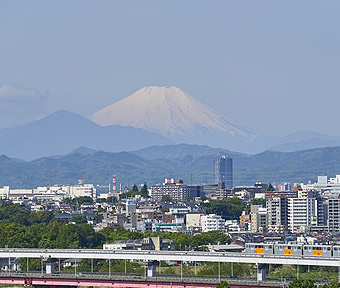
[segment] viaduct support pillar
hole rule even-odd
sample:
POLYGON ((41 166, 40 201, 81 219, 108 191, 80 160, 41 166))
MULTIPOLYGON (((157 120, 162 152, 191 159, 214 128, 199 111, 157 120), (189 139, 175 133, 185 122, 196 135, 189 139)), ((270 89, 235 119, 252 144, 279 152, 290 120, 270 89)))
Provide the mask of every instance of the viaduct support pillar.
POLYGON ((147 271, 147 276, 150 277, 156 277, 156 273, 157 261, 150 261, 148 262, 147 271))
POLYGON ((260 282, 264 281, 266 280, 266 276, 267 264, 258 264, 257 267, 257 281, 260 282))
POLYGON ((53 260, 49 260, 47 261, 46 262, 46 274, 54 274, 55 272, 55 262, 53 260))

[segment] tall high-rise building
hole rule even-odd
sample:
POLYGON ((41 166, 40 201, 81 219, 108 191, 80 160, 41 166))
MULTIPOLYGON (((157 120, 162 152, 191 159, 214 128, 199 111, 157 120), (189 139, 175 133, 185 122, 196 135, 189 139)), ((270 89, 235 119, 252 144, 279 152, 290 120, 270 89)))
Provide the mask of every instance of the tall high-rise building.
POLYGON ((283 233, 288 230, 288 200, 286 199, 290 199, 284 194, 282 196, 268 197, 266 199, 266 203, 268 215, 268 232, 271 233, 275 233, 279 234, 283 233))
POLYGON ((214 174, 215 182, 216 184, 220 183, 224 183, 226 189, 232 189, 233 187, 233 162, 232 158, 224 155, 222 156, 216 157, 214 160, 214 174))
POLYGON ((340 232, 340 199, 338 198, 330 198, 328 201, 329 205, 328 206, 328 222, 329 232, 338 233, 340 232))

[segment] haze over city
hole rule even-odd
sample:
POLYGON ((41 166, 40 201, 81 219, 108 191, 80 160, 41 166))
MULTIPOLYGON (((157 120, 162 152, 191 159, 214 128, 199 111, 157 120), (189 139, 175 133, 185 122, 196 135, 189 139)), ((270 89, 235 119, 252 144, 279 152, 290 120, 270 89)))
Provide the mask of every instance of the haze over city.
POLYGON ((339 92, 339 1, 299 0, 295 1, 167 0, 95 0, 14 1, 5 0, 0 2, 0 287, 56 287, 242 288, 340 288, 340 169, 339 92))
POLYGON ((0 48, 0 129, 27 123, 63 109, 88 117, 97 111, 132 94, 144 86, 176 86, 227 118, 260 134, 279 136, 303 130, 340 135, 336 128, 340 118, 337 108, 340 102, 338 95, 339 62, 338 13, 340 6, 339 1, 298 1, 294 2, 278 1, 148 1, 51 1, 1 1, 0 6, 0 30, 2 41, 0 48))

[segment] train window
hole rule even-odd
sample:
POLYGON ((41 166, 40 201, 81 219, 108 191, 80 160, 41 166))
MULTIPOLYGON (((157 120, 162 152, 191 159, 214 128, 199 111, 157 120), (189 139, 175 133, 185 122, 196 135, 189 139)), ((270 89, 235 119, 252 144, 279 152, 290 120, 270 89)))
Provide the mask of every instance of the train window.
POLYGON ((330 247, 327 247, 328 252, 330 249, 331 251, 330 247))
POLYGON ((335 251, 337 251, 339 249, 335 247, 334 250, 335 251))
POLYGON ((308 248, 309 247, 304 247, 304 250, 307 250, 308 248))
POLYGON ((301 250, 301 247, 299 245, 298 250, 301 250))

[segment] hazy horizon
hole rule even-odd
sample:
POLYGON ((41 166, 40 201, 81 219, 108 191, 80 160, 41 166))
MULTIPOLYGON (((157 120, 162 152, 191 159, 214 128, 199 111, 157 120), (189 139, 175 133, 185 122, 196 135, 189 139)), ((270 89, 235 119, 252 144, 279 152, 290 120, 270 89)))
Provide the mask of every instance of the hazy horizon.
POLYGON ((262 134, 282 136, 299 131, 313 131, 325 134, 340 135, 336 128, 340 117, 337 108, 339 103, 337 79, 339 74, 339 40, 336 36, 340 20, 337 14, 340 2, 298 1, 293 3, 260 1, 200 1, 196 0, 180 1, 100 1, 61 1, 1 1, 0 29, 3 42, 0 48, 0 129, 30 122, 62 109, 88 117, 98 110, 129 96, 144 86, 176 86, 231 120, 262 134))

